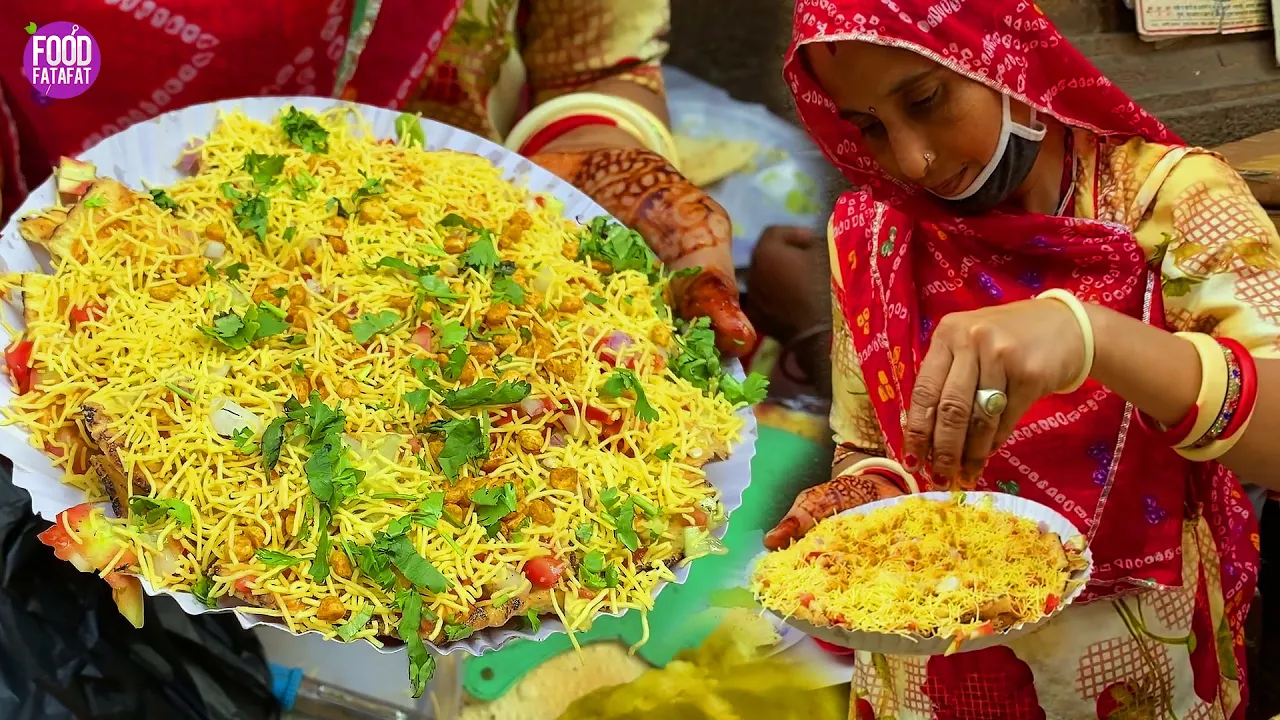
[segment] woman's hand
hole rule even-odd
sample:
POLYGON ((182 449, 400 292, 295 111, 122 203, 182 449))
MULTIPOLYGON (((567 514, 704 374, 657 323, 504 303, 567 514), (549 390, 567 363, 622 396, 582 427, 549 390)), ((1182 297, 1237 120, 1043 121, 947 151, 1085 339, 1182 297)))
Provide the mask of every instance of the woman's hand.
POLYGON ((829 297, 828 283, 822 258, 826 239, 809 227, 773 226, 765 229, 755 247, 747 277, 748 292, 745 310, 755 326, 763 333, 785 344, 797 333, 830 320, 829 306, 822 301, 829 297))
POLYGON ((921 467, 922 460, 930 458, 934 483, 944 487, 957 477, 966 489, 976 483, 990 454, 1008 438, 1019 418, 1039 399, 1068 385, 1078 374, 1084 361, 1084 340, 1079 325, 1066 305, 1053 299, 1035 299, 945 316, 938 324, 915 381, 904 431, 904 465, 913 473, 921 467), (1007 395, 1007 406, 998 416, 990 416, 974 405, 977 390, 999 390, 1007 395))
POLYGON ((703 268, 697 275, 675 282, 676 311, 684 318, 709 317, 722 354, 737 356, 754 348, 756 333, 741 309, 730 249, 732 236, 730 220, 721 206, 681 175, 660 155, 639 147, 602 147, 593 149, 541 153, 530 159, 584 191, 618 220, 640 233, 668 269, 703 268))
POLYGON ((786 516, 764 537, 764 546, 770 550, 777 550, 785 547, 808 532, 820 520, 866 503, 903 494, 902 490, 891 481, 876 473, 866 472, 854 475, 843 475, 800 492, 786 516))

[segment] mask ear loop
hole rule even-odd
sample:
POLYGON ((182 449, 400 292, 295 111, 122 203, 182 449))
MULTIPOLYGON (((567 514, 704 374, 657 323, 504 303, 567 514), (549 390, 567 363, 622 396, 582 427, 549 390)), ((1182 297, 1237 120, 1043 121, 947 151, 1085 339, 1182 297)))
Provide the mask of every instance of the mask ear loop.
POLYGON ((1043 123, 1038 121, 1036 108, 1032 107, 1030 110, 1029 125, 1025 126, 1015 122, 1011 122, 1011 132, 1016 135, 1024 139, 1034 142, 1039 142, 1043 140, 1047 132, 1047 126, 1043 123))
POLYGON ((978 192, 992 175, 999 165, 1007 149, 1011 133, 1015 126, 1011 118, 1009 97, 1002 93, 1002 118, 1000 136, 997 147, 991 158, 982 171, 962 192, 954 196, 943 198, 952 201, 965 200, 978 192))

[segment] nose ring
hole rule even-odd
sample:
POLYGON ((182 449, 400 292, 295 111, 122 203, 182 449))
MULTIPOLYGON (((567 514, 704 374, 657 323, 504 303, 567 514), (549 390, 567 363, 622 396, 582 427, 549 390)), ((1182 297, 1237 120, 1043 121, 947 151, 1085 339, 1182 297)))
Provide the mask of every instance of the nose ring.
POLYGON ((927 152, 922 155, 926 163, 926 170, 930 167, 935 157, 930 153, 927 152))

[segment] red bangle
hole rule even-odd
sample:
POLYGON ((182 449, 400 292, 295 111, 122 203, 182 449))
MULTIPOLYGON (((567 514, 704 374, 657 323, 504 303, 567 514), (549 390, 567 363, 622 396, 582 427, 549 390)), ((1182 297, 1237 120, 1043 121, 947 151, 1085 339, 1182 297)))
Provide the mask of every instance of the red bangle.
POLYGON ((528 157, 538 153, 553 141, 570 132, 579 128, 589 126, 606 126, 617 127, 617 121, 607 116, 590 114, 575 114, 551 122, 532 135, 520 148, 519 154, 528 157))
POLYGON ((1239 431, 1254 410, 1257 397, 1257 373, 1255 360, 1249 351, 1239 342, 1231 338, 1219 338, 1218 341, 1235 355, 1240 373, 1241 388, 1239 402, 1232 417, 1218 439, 1230 438, 1239 431))
POLYGON ((1186 442, 1195 425, 1199 415, 1199 405, 1193 405, 1176 425, 1167 429, 1163 429, 1159 422, 1140 411, 1136 413, 1138 424, 1162 442, 1172 447, 1176 447, 1186 442))

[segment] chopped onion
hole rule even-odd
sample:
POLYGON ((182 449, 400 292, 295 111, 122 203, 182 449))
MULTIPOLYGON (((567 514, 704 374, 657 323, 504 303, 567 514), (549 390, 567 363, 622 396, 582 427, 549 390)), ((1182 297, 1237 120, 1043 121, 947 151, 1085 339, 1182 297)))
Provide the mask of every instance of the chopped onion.
POLYGON ((545 413, 547 409, 545 402, 539 398, 527 397, 520 402, 520 407, 527 416, 531 418, 537 417, 545 413))
POLYGON ((202 254, 206 258, 212 260, 220 260, 225 254, 225 244, 215 241, 209 241, 206 245, 202 254))
POLYGON ((549 438, 549 447, 566 447, 567 441, 564 435, 557 431, 553 431, 549 438))
POLYGON ((363 439, 350 434, 344 434, 344 441, 360 462, 365 463, 376 457, 388 464, 394 463, 399 454, 401 446, 406 442, 406 436, 395 433, 371 433, 364 435, 363 439))
POLYGON ((621 331, 614 331, 607 336, 601 346, 616 351, 620 351, 634 343, 633 339, 627 334, 621 331))
POLYGON ((411 341, 418 345, 429 354, 433 351, 433 331, 430 325, 422 324, 412 333, 411 341))
POLYGON ((583 425, 582 421, 577 415, 566 413, 561 419, 561 423, 565 430, 571 435, 576 437, 580 436, 583 429, 583 425))
POLYGON ((187 143, 179 157, 178 162, 174 165, 180 172, 190 175, 195 175, 200 171, 201 165, 201 154, 199 150, 204 143, 204 139, 194 138, 187 143))
POLYGON ((307 278, 304 283, 310 292, 317 295, 324 295, 324 288, 318 280, 314 278, 307 278))
POLYGON ((265 426, 260 417, 253 412, 226 398, 217 398, 211 403, 210 420, 216 432, 221 436, 229 438, 234 436, 236 432, 246 428, 251 429, 255 436, 260 435, 265 426))
POLYGON ((685 528, 683 536, 684 544, 684 563, 708 555, 724 555, 728 553, 727 547, 718 539, 713 536, 707 531, 691 526, 685 528))
POLYGON ((532 280, 531 284, 534 290, 544 295, 546 294, 555 278, 555 274, 550 265, 543 265, 536 277, 532 280))
POLYGON ((217 366, 210 371, 212 375, 222 378, 227 377, 232 366, 228 363, 224 363, 217 366))

